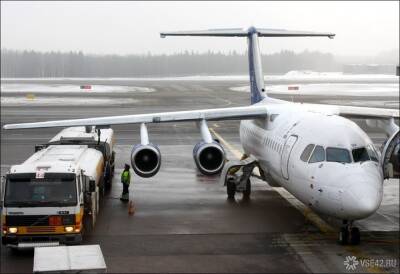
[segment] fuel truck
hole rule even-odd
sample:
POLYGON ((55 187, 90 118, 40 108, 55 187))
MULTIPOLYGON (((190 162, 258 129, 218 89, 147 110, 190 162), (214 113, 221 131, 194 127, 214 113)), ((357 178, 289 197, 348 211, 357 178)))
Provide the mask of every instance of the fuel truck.
POLYGON ((96 129, 92 127, 75 127, 64 129, 47 143, 35 146, 35 153, 21 164, 12 166, 2 180, 2 213, 1 217, 2 229, 2 244, 12 247, 21 248, 27 248, 41 246, 51 246, 81 243, 83 234, 93 229, 100 210, 99 203, 106 189, 110 187, 114 171, 114 134, 111 128, 96 129))

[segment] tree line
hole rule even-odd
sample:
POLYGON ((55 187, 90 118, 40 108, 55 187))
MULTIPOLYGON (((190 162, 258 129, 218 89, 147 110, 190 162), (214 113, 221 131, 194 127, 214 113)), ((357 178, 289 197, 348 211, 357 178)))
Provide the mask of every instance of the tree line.
MULTIPOLYGON (((247 53, 240 53, 234 52, 225 53, 208 51, 204 53, 184 52, 168 55, 154 55, 150 53, 143 55, 105 55, 85 54, 81 52, 52 52, 24 51, 1 49, 1 77, 17 78, 22 77, 154 77, 196 75, 224 75, 247 74, 248 68, 247 53)), ((264 72, 272 74, 285 73, 292 70, 334 71, 342 68, 336 62, 332 54, 315 51, 305 51, 300 53, 284 50, 278 53, 262 55, 262 60, 264 72)))

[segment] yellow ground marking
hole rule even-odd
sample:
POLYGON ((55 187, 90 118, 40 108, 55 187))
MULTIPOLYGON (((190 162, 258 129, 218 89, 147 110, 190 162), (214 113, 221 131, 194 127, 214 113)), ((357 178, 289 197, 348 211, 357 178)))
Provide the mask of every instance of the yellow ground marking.
POLYGON ((32 93, 27 93, 26 95, 26 99, 30 100, 34 100, 35 99, 35 95, 32 93))
MULTIPOLYGON (((282 187, 273 187, 271 188, 277 192, 293 206, 298 210, 322 232, 328 235, 332 235, 336 230, 322 219, 308 207, 298 200, 291 194, 282 187)), ((209 129, 220 141, 220 142, 232 152, 236 158, 240 159, 242 156, 244 154, 229 143, 219 134, 213 129, 209 129)), ((362 253, 360 249, 354 246, 346 246, 345 250, 358 258, 369 258, 362 253)), ((367 270, 370 273, 388 273, 384 269, 377 267, 368 267, 367 270)), ((259 170, 255 169, 254 173, 259 176, 259 170)))
POLYGON ((235 148, 231 145, 224 139, 223 139, 221 135, 217 133, 214 129, 210 128, 210 131, 219 139, 221 143, 229 149, 234 155, 236 157, 240 159, 243 153, 235 148))

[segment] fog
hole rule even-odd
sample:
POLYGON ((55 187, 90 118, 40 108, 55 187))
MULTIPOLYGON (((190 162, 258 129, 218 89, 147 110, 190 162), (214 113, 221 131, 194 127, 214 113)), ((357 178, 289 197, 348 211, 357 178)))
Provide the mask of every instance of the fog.
POLYGON ((260 42, 262 53, 267 54, 288 50, 300 53, 306 49, 311 51, 316 50, 340 56, 373 56, 395 51, 399 48, 399 1, 369 1, 351 2, 347 1, 329 2, 224 2, 73 2, 1 2, 1 49, 47 51, 81 51, 87 54, 145 54, 149 52, 153 54, 169 54, 186 51, 205 52, 209 50, 225 52, 235 51, 243 54, 246 49, 246 39, 234 38, 217 38, 171 37, 164 39, 159 38, 159 31, 218 28, 245 27, 252 25, 265 28, 282 28, 298 30, 327 31, 336 33, 335 39, 317 38, 261 38, 260 42))

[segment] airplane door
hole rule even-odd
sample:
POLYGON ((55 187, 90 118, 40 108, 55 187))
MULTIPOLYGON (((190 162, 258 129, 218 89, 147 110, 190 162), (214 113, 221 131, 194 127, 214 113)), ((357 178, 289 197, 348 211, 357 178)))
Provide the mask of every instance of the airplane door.
POLYGON ((287 181, 289 178, 289 170, 288 172, 289 166, 289 161, 291 152, 298 138, 297 136, 293 135, 291 135, 286 141, 281 158, 281 168, 283 179, 284 177, 287 181))

